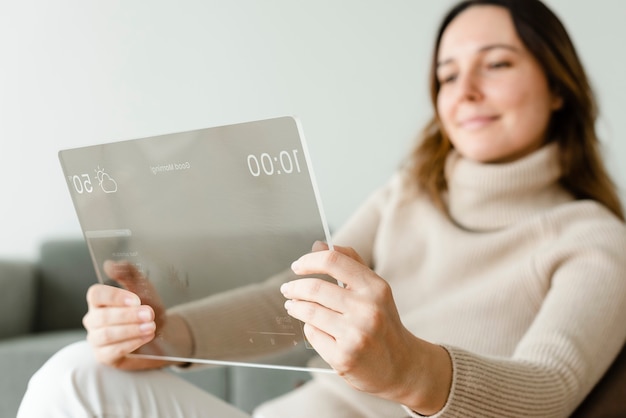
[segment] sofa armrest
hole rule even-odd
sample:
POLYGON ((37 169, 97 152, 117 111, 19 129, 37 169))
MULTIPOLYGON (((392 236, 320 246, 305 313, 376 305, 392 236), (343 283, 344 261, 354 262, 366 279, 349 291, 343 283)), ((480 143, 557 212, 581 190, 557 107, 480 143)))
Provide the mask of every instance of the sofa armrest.
POLYGON ((32 330, 36 307, 36 280, 35 267, 31 262, 21 261, 0 260, 0 288, 3 290, 0 293, 0 339, 18 336, 31 332, 32 330))
POLYGON ((601 380, 574 413, 570 418, 605 418, 626 417, 626 403, 623 398, 626 393, 626 344, 620 353, 601 380))

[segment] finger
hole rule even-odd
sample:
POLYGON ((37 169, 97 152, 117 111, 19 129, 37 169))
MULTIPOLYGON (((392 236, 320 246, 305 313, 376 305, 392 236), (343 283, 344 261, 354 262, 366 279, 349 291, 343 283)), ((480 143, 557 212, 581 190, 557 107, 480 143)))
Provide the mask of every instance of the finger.
POLYGON ((140 274, 136 267, 131 263, 124 260, 120 261, 106 260, 103 264, 103 269, 106 274, 112 279, 116 280, 123 279, 127 277, 131 277, 131 278, 140 274))
POLYGON ((154 309, 147 305, 137 307, 124 308, 114 307, 110 307, 90 309, 83 319, 83 324, 87 330, 112 326, 128 324, 139 324, 154 321, 155 317, 154 309))
POLYGON ((141 341, 144 343, 154 338, 156 329, 156 324, 152 321, 144 323, 125 325, 104 327, 91 330, 88 334, 87 339, 92 346, 98 348, 119 344, 128 341, 141 341))
MULTIPOLYGON (((139 271, 135 265, 127 261, 116 261, 106 260, 103 265, 104 270, 107 275, 127 289, 138 296, 141 303, 151 305, 159 312, 158 317, 164 316, 164 311, 162 308, 162 302, 156 290, 150 281, 139 271)), ((163 318, 158 319, 162 320, 163 318)))
POLYGON ((324 251, 329 249, 329 247, 327 243, 322 241, 316 240, 318 241, 315 241, 312 247, 312 251, 315 252, 320 251, 324 251))
POLYGON ((94 284, 88 289, 86 299, 87 297, 87 302, 90 307, 124 306, 139 306, 141 303, 140 299, 137 295, 130 291, 103 284, 94 284))
MULTIPOLYGON (((334 245, 333 249, 343 254, 348 256, 361 264, 365 264, 364 260, 361 257, 352 247, 334 245)), ((312 247, 312 251, 316 252, 329 250, 329 245, 322 241, 315 241, 312 247)))
POLYGON ((364 260, 361 257, 352 247, 336 246, 335 244, 334 249, 334 250, 346 255, 361 264, 365 264, 364 260))
POLYGON ((118 343, 95 348, 94 352, 97 360, 102 363, 114 366, 116 365, 129 354, 133 352, 151 340, 153 338, 147 337, 144 338, 130 339, 118 343))
POLYGON ((119 283, 126 288, 138 294, 147 281, 141 272, 137 268, 135 265, 127 261, 118 261, 106 260, 103 264, 104 272, 112 279, 119 283))
POLYGON ((336 351, 336 339, 325 332, 317 328, 310 324, 305 323, 303 327, 304 334, 308 341, 315 349, 318 353, 327 363, 332 364, 333 359, 332 356, 336 351))
POLYGON ((343 319, 341 314, 316 303, 299 300, 286 300, 285 305, 288 314, 293 317, 320 330, 334 338, 338 338, 343 328, 343 319))
POLYGON ((346 290, 335 284, 321 279, 313 278, 304 278, 295 280, 285 283, 281 286, 280 290, 284 297, 288 299, 312 302, 337 312, 341 313, 346 306, 345 300, 346 290))
POLYGON ((336 250, 329 250, 309 253, 301 257, 290 266, 296 275, 320 274, 326 274, 349 286, 356 286, 364 284, 366 281, 365 277, 372 271, 360 262, 336 250))

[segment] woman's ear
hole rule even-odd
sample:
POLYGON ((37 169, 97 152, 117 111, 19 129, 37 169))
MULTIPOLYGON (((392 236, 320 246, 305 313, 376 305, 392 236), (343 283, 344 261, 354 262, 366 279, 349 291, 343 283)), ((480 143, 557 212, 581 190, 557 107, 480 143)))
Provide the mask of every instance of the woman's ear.
POLYGON ((558 95, 554 95, 553 98, 551 107, 553 111, 555 111, 560 110, 563 106, 563 100, 562 96, 558 95))
POLYGON ((552 96, 551 107, 552 111, 556 111, 561 109, 563 107, 564 101, 563 97, 560 92, 560 90, 557 86, 552 89, 552 96))

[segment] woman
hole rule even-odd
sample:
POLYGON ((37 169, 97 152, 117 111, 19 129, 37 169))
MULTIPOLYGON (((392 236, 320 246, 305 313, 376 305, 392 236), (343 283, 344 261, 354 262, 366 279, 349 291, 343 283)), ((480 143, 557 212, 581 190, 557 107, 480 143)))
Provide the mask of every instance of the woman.
MULTIPOLYGON (((431 71, 431 89, 435 115, 406 167, 385 186, 373 194, 334 238, 341 246, 330 252, 321 242, 291 266, 296 275, 328 274, 346 285, 345 289, 311 277, 289 282, 281 286, 288 314, 305 322, 305 334, 322 358, 341 376, 319 375, 296 391, 260 406, 254 414, 261 417, 350 416, 399 417, 410 415, 481 417, 527 416, 558 417, 570 415, 604 373, 626 340, 626 259, 626 231, 622 207, 599 156, 594 124, 597 109, 583 69, 565 30, 556 17, 538 0, 472 0, 461 2, 446 15, 437 36, 431 71)), ((154 337, 155 314, 129 292, 97 285, 88 292, 90 311, 84 319, 95 355, 101 362, 129 370, 164 365, 125 358, 126 354, 154 337)), ((148 416, 150 409, 184 411, 183 416, 227 414, 211 397, 160 374, 144 380, 131 373, 106 370, 105 392, 118 388, 112 399, 124 399, 148 416), (129 387, 141 392, 124 397, 129 387), (107 379, 126 383, 107 386, 107 379)), ((33 378, 21 412, 26 416, 58 368, 67 369, 68 354, 55 357, 33 378)), ((64 393, 65 401, 102 414, 109 401, 114 413, 130 414, 102 394, 74 388, 64 393)), ((183 330, 194 337, 193 325, 183 317, 183 330)))

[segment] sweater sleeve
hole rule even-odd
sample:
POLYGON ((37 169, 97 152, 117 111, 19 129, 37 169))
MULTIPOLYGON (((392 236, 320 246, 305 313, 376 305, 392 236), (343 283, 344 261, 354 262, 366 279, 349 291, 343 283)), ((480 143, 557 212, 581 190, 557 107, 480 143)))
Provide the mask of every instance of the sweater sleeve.
POLYGON ((535 319, 510 358, 498 358, 478 355, 455 347, 446 346, 453 363, 453 382, 446 406, 434 417, 496 417, 515 416, 538 417, 564 417, 570 415, 600 379, 618 354, 626 339, 626 231, 623 224, 615 222, 604 222, 571 229, 556 245, 536 261, 536 274, 549 278, 549 290, 535 319))
POLYGON ((260 283, 249 285, 174 307, 168 310, 168 315, 175 315, 183 318, 191 332, 194 344, 191 357, 201 359, 224 360, 250 360, 259 355, 266 355, 292 349, 294 342, 286 338, 278 339, 271 345, 249 347, 250 330, 280 331, 293 333, 295 338, 302 338, 301 329, 297 322, 286 316, 284 308, 284 298, 279 290, 281 284, 297 277, 288 269, 260 283), (278 318, 282 319, 280 323, 276 322, 278 318))
POLYGON ((351 247, 355 249, 369 267, 373 268, 375 263, 374 256, 374 246, 383 211, 391 193, 391 189, 396 186, 401 181, 398 173, 388 183, 371 193, 338 231, 333 237, 333 243, 338 245, 351 247))

